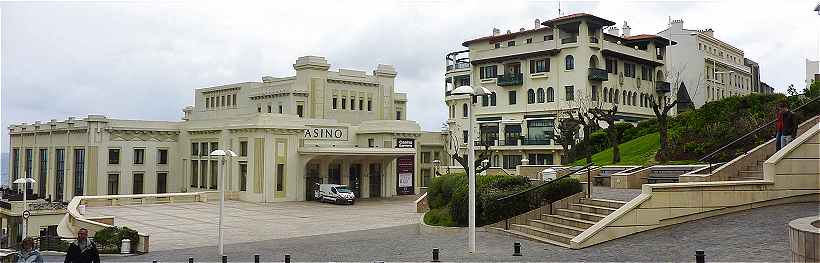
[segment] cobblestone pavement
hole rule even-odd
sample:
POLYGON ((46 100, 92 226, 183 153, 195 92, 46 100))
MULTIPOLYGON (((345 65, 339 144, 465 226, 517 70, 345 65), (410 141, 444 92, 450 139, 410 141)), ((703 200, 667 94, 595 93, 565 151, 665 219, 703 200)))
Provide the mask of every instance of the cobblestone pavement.
MULTIPOLYGON (((483 232, 478 233, 478 254, 464 253, 465 236, 461 234, 419 234, 417 224, 359 231, 227 245, 225 250, 230 262, 247 262, 253 260, 253 254, 260 254, 263 261, 282 260, 284 254, 291 254, 294 262, 301 261, 429 261, 431 248, 440 248, 442 261, 671 261, 693 261, 695 250, 705 250, 708 261, 790 261, 787 237, 787 223, 791 220, 820 213, 820 202, 772 206, 708 218, 640 233, 580 250, 572 250, 525 240, 503 234, 483 232), (513 242, 522 242, 524 257, 511 256, 513 242)), ((175 250, 165 250, 138 256, 104 258, 104 261, 149 261, 172 262, 184 261, 189 257, 194 257, 198 262, 218 260, 215 246, 175 250)))
MULTIPOLYGON (((355 205, 337 205, 315 202, 252 203, 235 201, 227 201, 225 205, 224 232, 228 233, 225 238, 226 244, 304 236, 380 228, 418 223, 422 214, 415 213, 415 196, 401 196, 397 197, 359 200, 355 205)), ((198 203, 182 203, 109 207, 88 207, 86 214, 90 216, 99 216, 104 215, 115 216, 115 224, 127 226, 150 235, 150 246, 152 251, 198 247, 212 245, 217 238, 218 202, 198 203)))

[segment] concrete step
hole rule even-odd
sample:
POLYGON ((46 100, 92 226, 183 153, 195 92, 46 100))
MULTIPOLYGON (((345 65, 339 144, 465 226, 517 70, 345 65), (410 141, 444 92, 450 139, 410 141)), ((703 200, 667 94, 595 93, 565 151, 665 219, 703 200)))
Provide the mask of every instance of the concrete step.
POLYGON ((570 209, 556 209, 556 214, 568 217, 586 220, 590 221, 597 222, 606 217, 606 215, 587 212, 574 210, 570 209))
POLYGON ((545 238, 539 236, 527 234, 527 233, 516 230, 511 229, 509 230, 502 230, 502 231, 524 238, 540 242, 554 245, 566 248, 569 248, 569 243, 563 243, 545 238))
POLYGON ((615 208, 619 208, 625 204, 627 203, 623 201, 605 199, 595 198, 590 199, 586 198, 583 198, 579 200, 583 204, 598 206, 605 207, 615 208))
POLYGON ((606 215, 610 214, 616 210, 618 209, 614 208, 585 204, 572 204, 570 205, 572 209, 573 210, 574 210, 593 213, 598 214, 606 215))
POLYGON ((528 221, 529 225, 548 230, 552 231, 566 234, 576 236, 583 232, 585 229, 568 225, 561 224, 547 221, 543 220, 532 219, 528 221))
POLYGON ((761 176, 759 177, 730 177, 729 180, 732 181, 748 181, 763 180, 763 177, 761 176))
POLYGON ((575 236, 563 233, 548 230, 541 228, 535 227, 530 225, 516 224, 511 224, 509 229, 513 230, 536 236, 555 241, 561 243, 565 244, 569 244, 571 239, 575 237, 575 236))
POLYGON ((560 224, 579 228, 586 229, 590 227, 596 223, 595 221, 592 221, 575 218, 558 215, 542 214, 542 220, 544 221, 556 223, 560 224))

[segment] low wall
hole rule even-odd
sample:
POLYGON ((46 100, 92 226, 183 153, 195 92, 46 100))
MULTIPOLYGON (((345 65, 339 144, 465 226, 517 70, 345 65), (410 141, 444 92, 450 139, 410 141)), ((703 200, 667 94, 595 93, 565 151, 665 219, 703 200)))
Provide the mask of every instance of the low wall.
POLYGON ((764 180, 754 181, 695 182, 685 183, 649 184, 643 185, 641 194, 585 231, 571 240, 570 246, 575 249, 589 246, 621 237, 656 228, 723 214, 771 205, 800 202, 820 202, 820 151, 816 150, 820 147, 820 125, 815 125, 811 130, 803 134, 764 162, 764 180))
POLYGON ((789 222, 789 240, 792 257, 792 262, 820 262, 820 215, 818 216, 806 217, 793 220, 789 222))
POLYGON ((558 169, 564 167, 560 165, 517 165, 516 168, 516 175, 527 177, 533 180, 542 180, 540 172, 548 168, 558 169))

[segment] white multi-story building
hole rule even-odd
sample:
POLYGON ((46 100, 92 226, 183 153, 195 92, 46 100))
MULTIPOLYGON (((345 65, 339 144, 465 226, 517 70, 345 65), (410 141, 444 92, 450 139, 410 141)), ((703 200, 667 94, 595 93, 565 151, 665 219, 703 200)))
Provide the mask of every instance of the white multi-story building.
POLYGON ((32 193, 55 200, 67 200, 79 195, 131 194, 217 190, 218 158, 208 156, 212 150, 229 149, 239 154, 228 162, 225 190, 242 200, 257 202, 289 201, 312 199, 315 183, 349 184, 361 198, 415 193, 429 178, 418 177, 419 171, 429 177, 432 159, 444 153, 439 133, 423 134, 417 122, 406 120, 406 94, 395 92, 396 69, 389 65, 380 65, 371 73, 344 69, 329 71, 330 65, 323 57, 307 56, 299 58, 293 66, 296 72, 295 76, 281 78, 263 77, 261 82, 247 82, 196 89, 194 106, 184 107, 182 121, 148 121, 111 119, 101 115, 93 115, 80 119, 16 124, 10 126, 10 181, 23 177, 33 177, 38 181, 31 186, 32 193), (420 164, 416 153, 424 153, 420 164))
POLYGON ((632 35, 629 26, 624 22, 622 35, 613 22, 593 15, 580 13, 552 19, 542 23, 536 19, 534 28, 503 34, 495 28, 492 35, 467 41, 462 44, 469 49, 448 54, 445 77, 445 101, 449 109, 448 127, 450 133, 466 148, 467 138, 468 103, 473 103, 477 124, 474 131, 480 136, 476 140, 478 145, 489 145, 492 152, 491 166, 512 170, 519 164, 560 164, 562 147, 549 139, 562 112, 600 107, 608 109, 614 104, 618 105, 617 117, 620 121, 635 122, 655 116, 648 102, 656 99, 665 100, 671 87, 666 80, 665 61, 666 47, 671 42, 659 35, 632 35), (492 91, 491 95, 471 100, 469 95, 450 95, 450 89, 463 85, 482 86, 492 91))
POLYGON ((820 81, 820 61, 813 61, 808 59, 807 58, 805 62, 806 66, 806 71, 805 84, 807 87, 811 85, 814 81, 820 81))
POLYGON ((744 58, 744 51, 715 37, 713 29, 695 30, 683 29, 683 20, 672 20, 669 28, 658 33, 658 35, 668 38, 678 43, 668 49, 670 78, 678 78, 678 82, 683 84, 691 102, 698 108, 707 102, 721 99, 726 97, 746 95, 753 92, 755 76, 744 58))

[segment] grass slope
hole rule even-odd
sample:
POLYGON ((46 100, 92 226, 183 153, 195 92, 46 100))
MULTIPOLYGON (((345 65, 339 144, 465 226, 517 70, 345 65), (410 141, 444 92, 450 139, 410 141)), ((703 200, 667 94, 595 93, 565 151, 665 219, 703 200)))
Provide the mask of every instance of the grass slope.
MULTIPOLYGON (((655 133, 648 134, 620 144, 621 162, 616 163, 622 165, 644 165, 656 163, 655 158, 656 153, 660 147, 659 133, 655 132, 655 133)), ((612 165, 612 148, 607 149, 597 153, 592 156, 592 161, 597 165, 612 165)), ((586 159, 581 157, 573 164, 578 165, 582 165, 586 164, 586 159)))

